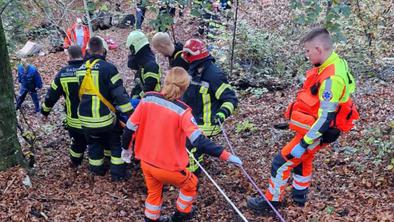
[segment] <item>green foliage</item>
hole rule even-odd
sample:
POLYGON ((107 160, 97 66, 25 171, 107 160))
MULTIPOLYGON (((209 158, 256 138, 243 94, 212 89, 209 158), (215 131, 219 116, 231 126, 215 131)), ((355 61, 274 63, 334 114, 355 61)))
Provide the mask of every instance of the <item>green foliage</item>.
POLYGON ((346 38, 343 32, 343 28, 347 25, 353 24, 349 18, 352 12, 350 5, 345 1, 326 0, 320 1, 309 0, 305 1, 301 0, 292 0, 290 4, 291 7, 294 11, 295 17, 294 19, 297 24, 302 25, 322 24, 332 33, 334 33, 334 37, 337 41, 341 42, 345 42, 346 38))
POLYGON ((156 19, 154 19, 150 21, 150 25, 154 27, 156 30, 163 31, 170 28, 171 25, 174 24, 174 18, 170 16, 166 7, 175 7, 177 11, 176 13, 178 13, 179 8, 183 8, 187 5, 188 1, 186 0, 162 0, 160 4, 153 4, 148 2, 144 3, 148 10, 155 12, 157 14, 156 19))
MULTIPOLYGON (((359 140, 357 145, 360 150, 365 154, 367 159, 370 159, 373 163, 377 165, 386 159, 394 154, 394 136, 392 132, 393 128, 390 126, 382 126, 384 127, 372 128, 364 132, 364 137, 359 140)), ((390 163, 386 165, 393 165, 390 163)))
POLYGON ((248 120, 246 120, 240 123, 237 123, 236 128, 236 133, 249 132, 253 132, 257 131, 257 126, 256 128, 255 124, 252 123, 248 120))
MULTIPOLYGON (((272 83, 288 82, 288 79, 300 72, 301 73, 305 71, 308 64, 301 50, 296 51, 294 47, 299 47, 290 45, 288 39, 292 37, 286 33, 278 34, 274 32, 253 26, 244 20, 240 20, 238 25, 236 39, 236 46, 234 52, 234 73, 237 75, 230 76, 230 80, 237 81, 241 80, 248 83, 247 85, 260 88, 272 83)), ((232 38, 232 33, 228 31, 218 37, 219 39, 212 43, 214 46, 212 53, 219 61, 228 74, 230 65, 232 38)), ((260 97, 265 91, 265 89, 255 89, 252 93, 260 97)))

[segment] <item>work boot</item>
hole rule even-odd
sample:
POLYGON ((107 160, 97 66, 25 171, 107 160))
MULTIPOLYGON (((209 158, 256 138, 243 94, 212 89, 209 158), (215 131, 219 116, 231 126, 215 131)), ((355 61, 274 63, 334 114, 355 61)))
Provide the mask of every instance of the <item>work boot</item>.
POLYGON ((190 213, 186 213, 180 212, 177 210, 176 211, 172 216, 170 222, 182 222, 190 220, 193 218, 195 211, 195 210, 193 207, 190 213))
POLYGON ((292 191, 292 196, 294 203, 300 207, 304 207, 307 200, 307 196, 308 192, 309 189, 307 188, 303 190, 298 190, 293 188, 292 191))
POLYGON ((146 217, 144 219, 145 222, 172 222, 171 218, 167 216, 160 216, 160 218, 156 220, 152 220, 146 217))
POLYGON ((111 177, 111 181, 114 182, 118 182, 127 181, 132 175, 131 176, 131 171, 125 171, 123 175, 113 175, 112 173, 111 177))
MULTIPOLYGON (((273 212, 272 209, 265 199, 262 197, 251 197, 253 198, 249 198, 247 202, 247 207, 257 213, 262 214, 270 214, 273 212)), ((269 202, 276 208, 280 207, 282 202, 274 201, 269 202)))

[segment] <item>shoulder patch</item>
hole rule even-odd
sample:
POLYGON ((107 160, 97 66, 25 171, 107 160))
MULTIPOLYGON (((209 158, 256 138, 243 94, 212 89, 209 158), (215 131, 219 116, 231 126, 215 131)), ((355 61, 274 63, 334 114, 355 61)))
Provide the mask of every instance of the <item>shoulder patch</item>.
POLYGON ((326 101, 330 101, 331 100, 333 96, 331 92, 329 91, 324 91, 322 95, 322 98, 326 101))

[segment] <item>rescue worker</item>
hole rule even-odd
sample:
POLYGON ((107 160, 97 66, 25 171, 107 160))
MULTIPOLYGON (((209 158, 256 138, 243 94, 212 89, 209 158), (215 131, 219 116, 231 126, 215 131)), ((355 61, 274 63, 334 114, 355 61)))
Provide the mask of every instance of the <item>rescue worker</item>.
POLYGON ((190 77, 184 69, 180 67, 175 67, 170 70, 165 79, 163 88, 160 93, 154 92, 147 92, 139 105, 129 119, 123 133, 122 140, 122 157, 126 161, 130 161, 131 152, 127 149, 134 134, 135 134, 135 157, 141 160, 141 166, 144 176, 148 192, 147 198, 145 202, 145 222, 158 221, 170 221, 175 222, 188 220, 193 217, 192 205, 196 198, 198 181, 197 177, 186 168, 188 161, 188 156, 185 145, 187 137, 197 149, 231 163, 242 165, 242 161, 236 156, 231 154, 208 139, 198 127, 192 113, 191 108, 179 100, 187 88, 190 82, 190 77), (171 218, 160 216, 162 201, 162 190, 164 184, 170 184, 180 188, 179 195, 176 204, 176 211, 171 218))
POLYGON ((90 58, 81 67, 76 73, 79 78, 80 87, 79 92, 80 100, 80 104, 78 108, 78 116, 81 121, 82 127, 85 133, 88 145, 89 165, 90 171, 95 175, 104 175, 106 171, 104 164, 104 148, 108 145, 111 150, 110 173, 113 181, 117 181, 126 179, 125 165, 121 158, 121 151, 120 138, 122 131, 116 117, 116 111, 115 106, 118 106, 118 111, 126 115, 131 115, 132 108, 121 77, 116 67, 112 64, 106 61, 105 54, 108 48, 104 48, 105 45, 100 37, 92 37, 89 42, 89 50, 90 58))
MULTIPOLYGON (((358 113, 354 106, 350 97, 355 90, 355 81, 348 67, 347 62, 335 53, 332 40, 328 31, 323 28, 312 29, 304 38, 303 41, 306 55, 314 67, 306 73, 306 79, 301 90, 297 94, 296 101, 289 106, 285 116, 290 119, 289 126, 295 133, 294 138, 277 154, 272 162, 271 176, 268 188, 265 194, 266 198, 271 201, 272 205, 277 207, 281 205, 288 180, 291 174, 293 175, 292 190, 292 196, 294 201, 297 205, 304 206, 307 200, 307 195, 311 182, 313 161, 315 153, 328 144, 334 141, 338 138, 341 131, 345 132, 351 129, 354 120, 358 118, 358 113)), ((264 214, 270 212, 270 207, 263 197, 249 198, 248 203, 249 208, 264 214)))
POLYGON ((89 29, 86 25, 83 25, 82 19, 78 18, 75 24, 67 30, 66 37, 65 36, 63 47, 66 49, 70 47, 72 45, 76 45, 80 47, 81 47, 83 55, 85 55, 86 48, 88 44, 90 38, 90 34, 89 29))
POLYGON ((44 103, 42 104, 41 113, 46 117, 48 116, 52 108, 62 95, 65 99, 66 124, 69 134, 72 140, 71 148, 69 149, 69 153, 71 161, 71 166, 74 167, 81 165, 83 158, 83 156, 87 146, 85 136, 82 130, 81 122, 78 117, 79 94, 78 96, 79 88, 79 80, 75 73, 81 66, 84 62, 81 48, 78 46, 70 46, 67 51, 68 57, 69 58, 68 65, 62 68, 55 77, 51 84, 51 85, 47 92, 44 103))
POLYGON ((37 69, 34 65, 28 64, 28 62, 24 59, 22 59, 21 62, 22 63, 17 66, 17 71, 18 81, 20 84, 20 88, 19 95, 16 102, 16 110, 20 109, 21 106, 25 99, 27 94, 29 93, 33 101, 35 108, 35 112, 38 113, 40 112, 39 100, 37 92, 37 90, 42 88, 42 79, 37 69))
MULTIPOLYGON (((192 78, 191 84, 183 96, 183 101, 191 107, 193 115, 196 120, 198 125, 208 137, 218 135, 221 131, 218 121, 222 122, 232 114, 237 105, 238 101, 235 92, 231 87, 227 80, 227 78, 221 69, 215 64, 215 60, 209 53, 204 42, 197 39, 189 39, 186 43, 183 49, 182 56, 190 65, 189 72, 192 78)), ((189 143, 188 146, 199 161, 203 161, 202 153, 191 146, 189 143)), ((191 158, 189 170, 197 174, 199 173, 198 167, 191 158)))
POLYGON ((169 34, 164 32, 158 32, 153 36, 152 41, 152 47, 159 52, 159 53, 168 58, 169 62, 169 65, 171 68, 176 66, 181 67, 187 70, 189 69, 189 65, 182 57, 183 44, 179 42, 178 42, 174 44, 171 40, 169 34))
POLYGON ((154 91, 160 91, 160 75, 159 66, 156 62, 155 57, 150 47, 148 39, 144 33, 138 30, 135 30, 130 33, 127 39, 126 46, 130 50, 130 54, 128 60, 128 67, 136 72, 134 79, 134 87, 131 92, 131 97, 134 99, 141 99, 145 92, 154 91))

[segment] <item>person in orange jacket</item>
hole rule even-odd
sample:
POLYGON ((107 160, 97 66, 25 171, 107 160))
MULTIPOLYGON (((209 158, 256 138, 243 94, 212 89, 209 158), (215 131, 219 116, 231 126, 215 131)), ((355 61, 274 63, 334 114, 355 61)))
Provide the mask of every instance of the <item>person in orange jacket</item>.
MULTIPOLYGON (((314 67, 306 72, 306 79, 302 88, 298 91, 295 102, 291 103, 286 111, 285 115, 289 120, 289 128, 295 132, 295 136, 289 143, 285 145, 272 161, 271 175, 265 197, 270 201, 272 205, 278 207, 281 205, 288 181, 292 175, 292 197, 295 203, 300 206, 304 206, 307 200, 307 194, 311 183, 313 166, 314 155, 323 147, 334 141, 339 137, 341 132, 348 132, 354 125, 352 121, 358 119, 358 113, 352 101, 351 96, 354 93, 356 84, 346 61, 337 55, 334 50, 333 42, 328 31, 323 28, 317 28, 312 30, 304 37, 303 42, 306 55, 314 67)), ((271 213, 271 209, 269 205, 263 197, 255 197, 249 199, 247 203, 249 208, 260 213, 271 213)))
POLYGON ((74 45, 81 47, 83 55, 85 55, 86 49, 87 46, 90 38, 90 34, 89 29, 86 25, 83 25, 82 19, 78 18, 77 17, 77 22, 71 27, 67 30, 66 36, 64 40, 64 44, 63 45, 64 49, 67 49, 69 46, 74 45))
POLYGON ((135 158, 141 160, 141 167, 145 178, 148 194, 145 204, 145 222, 158 221, 170 221, 175 222, 188 220, 193 217, 192 205, 196 198, 198 178, 186 168, 189 161, 187 150, 185 145, 188 138, 194 146, 210 155, 232 163, 241 165, 242 161, 236 156, 231 154, 207 138, 198 127, 192 113, 191 108, 179 100, 189 85, 191 80, 186 70, 180 67, 175 67, 170 70, 165 79, 163 88, 161 92, 148 92, 141 101, 133 114, 128 120, 122 136, 122 159, 127 162, 130 162, 131 152, 127 149, 133 136, 135 136, 135 158), (169 184, 180 188, 179 194, 176 204, 176 210, 171 218, 160 215, 162 200, 162 189, 164 184, 169 184))

